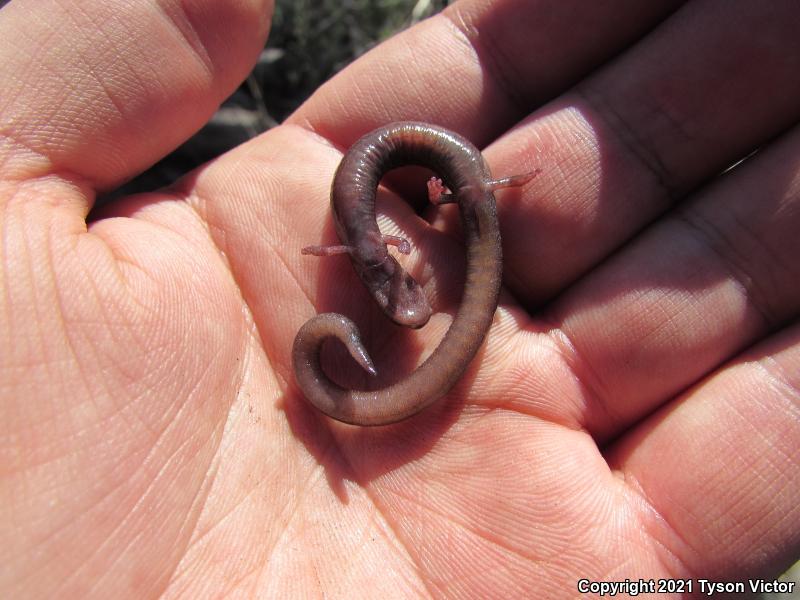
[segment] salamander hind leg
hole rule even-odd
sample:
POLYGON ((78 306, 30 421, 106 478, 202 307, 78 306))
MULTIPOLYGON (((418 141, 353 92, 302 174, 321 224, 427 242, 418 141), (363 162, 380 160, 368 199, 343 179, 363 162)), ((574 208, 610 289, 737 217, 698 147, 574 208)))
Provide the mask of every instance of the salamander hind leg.
POLYGON ((533 171, 526 173, 489 181, 485 184, 488 190, 493 191, 504 188, 511 187, 519 187, 525 185, 540 173, 541 169, 534 169, 533 171))

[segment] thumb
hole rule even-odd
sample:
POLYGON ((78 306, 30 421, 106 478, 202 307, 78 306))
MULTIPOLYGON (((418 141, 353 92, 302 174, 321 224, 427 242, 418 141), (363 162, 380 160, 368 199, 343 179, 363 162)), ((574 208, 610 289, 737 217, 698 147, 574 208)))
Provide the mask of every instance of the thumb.
POLYGON ((196 0, 192 2, 143 0, 119 3, 78 0, 15 0, 0 10, 0 72, 4 86, 0 101, 0 162, 3 178, 17 180, 55 174, 77 179, 94 189, 108 189, 139 172, 169 152, 204 124, 220 103, 245 76, 263 46, 273 8, 271 0, 196 0))

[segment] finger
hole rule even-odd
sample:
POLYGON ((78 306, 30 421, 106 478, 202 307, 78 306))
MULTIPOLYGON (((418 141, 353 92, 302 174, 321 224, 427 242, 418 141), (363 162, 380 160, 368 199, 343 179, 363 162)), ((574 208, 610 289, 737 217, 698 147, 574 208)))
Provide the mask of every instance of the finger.
POLYGON ((614 435, 750 345, 797 317, 800 310, 800 239, 796 233, 800 207, 800 127, 726 175, 717 184, 668 215, 586 279, 553 308, 552 318, 567 341, 566 352, 591 406, 582 419, 584 425, 601 437, 614 435))
POLYGON ((636 39, 682 2, 673 0, 642 3, 631 0, 616 3, 612 11, 598 3, 570 2, 531 3, 524 0, 466 0, 457 2, 438 15, 389 40, 353 64, 322 88, 288 120, 312 128, 340 146, 348 146, 360 135, 380 125, 397 120, 421 120, 445 126, 464 134, 480 147, 536 107, 574 84, 580 77, 636 39))
POLYGON ((523 202, 499 203, 504 239, 506 279, 516 294, 532 308, 558 293, 687 193, 788 128, 800 118, 800 46, 796 42, 800 5, 790 1, 769 3, 709 0, 689 3, 608 66, 536 115, 538 119, 503 138, 503 148, 487 152, 492 164, 507 165, 512 159, 532 160, 542 173, 523 190, 523 202))
MULTIPOLYGON (((426 120, 456 129, 481 146, 550 98, 575 84, 584 75, 640 37, 682 3, 672 1, 615 4, 613 10, 596 3, 549 3, 547 15, 527 2, 509 1, 488 3, 468 1, 456 3, 449 10, 388 41, 349 67, 321 89, 287 121, 319 132, 341 147, 348 147, 359 135, 385 122, 403 119, 426 120)), ((530 150, 531 140, 503 146, 503 150, 491 149, 489 156, 495 175, 502 176, 529 171, 546 162, 539 159, 546 150, 530 150)), ((406 197, 423 194, 423 177, 396 186, 406 197)), ((515 247, 510 250, 530 265, 528 250, 515 247)), ((510 273, 521 264, 511 256, 510 273)), ((508 218, 500 226, 506 231, 508 218)))
POLYGON ((0 160, 5 178, 16 180, 54 174, 84 180, 93 188, 110 188, 156 161, 198 129, 245 75, 263 44, 271 12, 270 0, 181 2, 177 0, 124 2, 32 1, 16 0, 0 11, 0 39, 4 40, 0 54, 4 92, 0 98, 0 160), (223 31, 237 31, 236 35, 220 35, 223 31))
POLYGON ((609 463, 622 473, 633 494, 642 498, 641 527, 650 532, 674 567, 673 573, 678 577, 696 574, 718 579, 778 575, 796 559, 800 550, 800 503, 800 391, 800 327, 796 326, 771 338, 738 359, 733 365, 707 379, 667 410, 657 414, 609 450, 609 463))

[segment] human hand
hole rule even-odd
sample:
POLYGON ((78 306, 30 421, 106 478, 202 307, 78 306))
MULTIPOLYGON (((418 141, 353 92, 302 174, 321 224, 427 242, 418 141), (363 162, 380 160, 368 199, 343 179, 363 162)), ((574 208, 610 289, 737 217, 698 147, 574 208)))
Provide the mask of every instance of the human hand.
MULTIPOLYGON (((692 3, 664 22, 677 2, 589 5, 463 2, 374 50, 325 86, 285 124, 207 165, 166 192, 117 201, 84 226, 95 190, 109 189, 153 161, 192 131, 243 76, 265 33, 264 7, 218 2, 194 3, 195 12, 95 6, 61 15, 49 7, 17 0, 0 13, 4 44, 3 145, 3 492, 4 593, 17 596, 295 595, 310 588, 331 595, 576 596, 578 579, 690 578, 740 579, 779 567, 798 555, 798 328, 798 200, 797 70, 800 54, 794 41, 798 9, 745 3, 692 3), (486 343, 461 385, 425 413, 391 428, 353 429, 322 418, 298 397, 289 366, 290 343, 301 322, 320 310, 338 309, 378 328, 386 324, 355 286, 346 260, 301 257, 300 246, 333 240, 326 195, 341 150, 377 124, 412 118, 448 126, 484 146, 496 177, 538 167, 541 175, 520 193, 498 194, 508 289, 486 343), (724 168, 757 147, 760 153, 700 192, 724 168), (43 48, 43 31, 58 32, 43 48)), ((461 253, 452 210, 428 209, 437 232, 388 191, 382 205, 386 233, 402 232, 416 247, 406 264, 425 282, 439 315, 424 329, 381 346, 366 336, 378 365, 405 371, 437 342, 458 299, 461 253)))

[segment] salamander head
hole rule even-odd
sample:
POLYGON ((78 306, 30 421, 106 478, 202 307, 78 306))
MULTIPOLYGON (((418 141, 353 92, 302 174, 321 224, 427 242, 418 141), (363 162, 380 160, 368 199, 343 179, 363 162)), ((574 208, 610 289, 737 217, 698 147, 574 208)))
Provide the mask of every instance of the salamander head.
POLYGON ((399 264, 393 256, 387 254, 380 263, 371 265, 360 264, 355 267, 366 286, 370 291, 378 305, 382 308, 387 317, 399 325, 412 328, 420 328, 428 322, 432 313, 430 305, 421 286, 399 264))

